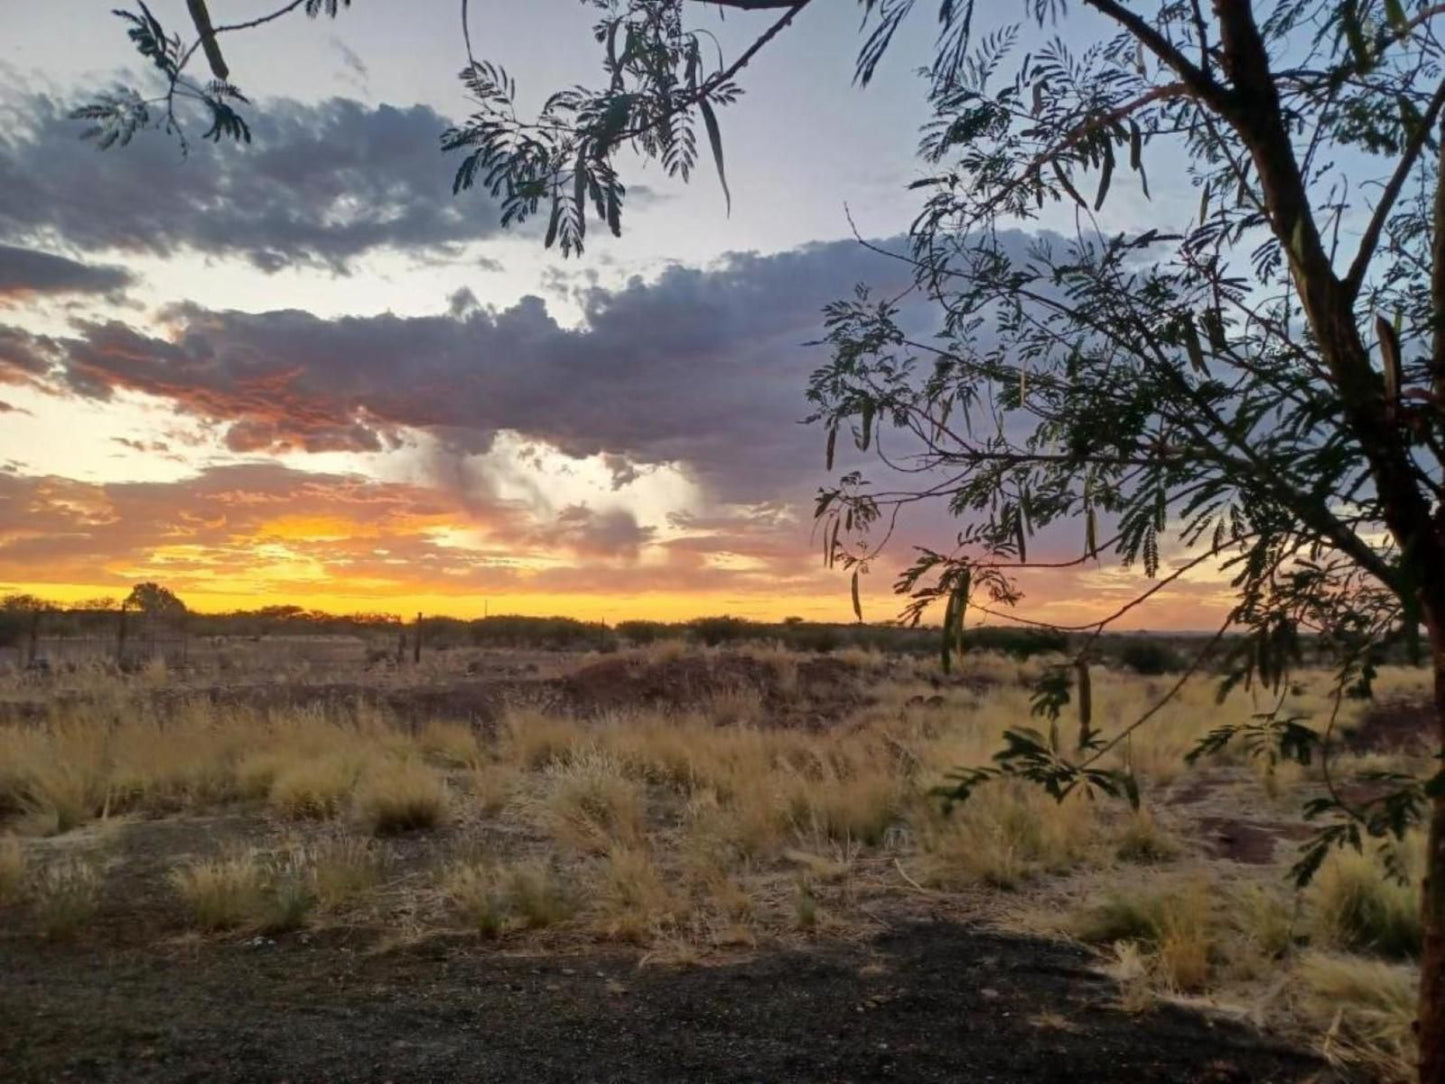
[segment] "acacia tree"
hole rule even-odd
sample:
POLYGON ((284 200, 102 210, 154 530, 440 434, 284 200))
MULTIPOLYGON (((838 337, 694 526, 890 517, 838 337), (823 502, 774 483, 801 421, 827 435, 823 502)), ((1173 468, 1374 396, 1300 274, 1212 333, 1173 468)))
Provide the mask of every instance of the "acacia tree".
MULTIPOLYGON (((1145 14, 1123 0, 1024 0, 1023 18, 1099 37, 1083 49, 1059 37, 1021 54, 1017 27, 980 28, 970 0, 939 0, 939 39, 927 86, 934 115, 922 138, 921 210, 904 253, 916 284, 909 298, 874 299, 865 289, 827 308, 823 339, 830 356, 809 383, 830 472, 839 433, 889 467, 881 485, 853 471, 819 493, 829 563, 860 573, 884 550, 898 516, 911 506, 942 502, 963 524, 949 545, 922 551, 897 583, 911 621, 941 604, 944 660, 958 648, 969 609, 1029 621, 1018 579, 1028 568, 1111 560, 1141 569, 1140 592, 1116 613, 1084 626, 1077 666, 1048 676, 1037 704, 1055 719, 1070 694, 1086 705, 1089 648, 1096 635, 1197 567, 1227 569, 1239 600, 1179 684, 1224 652, 1225 684, 1260 681, 1276 695, 1274 710, 1216 729, 1196 755, 1239 741, 1263 755, 1322 760, 1327 791, 1307 808, 1323 827, 1296 870, 1307 879, 1332 845, 1399 836, 1419 818, 1429 822, 1419 1026, 1421 1080, 1445 1081, 1445 779, 1388 778, 1375 798, 1346 801, 1328 771, 1334 720, 1345 697, 1366 694, 1382 648, 1426 629, 1445 753, 1445 80, 1438 29, 1445 5, 1390 0, 1212 0, 1160 0, 1145 14), (1336 659, 1335 714, 1316 727, 1283 712, 1288 674, 1307 638, 1336 659), (1126 169, 1143 193, 1167 194, 1144 229, 1106 230, 1099 217, 1126 169), (1044 562, 1036 536, 1076 523, 1075 554, 1044 562), (920 303, 935 317, 930 335, 916 334, 920 303)), ((579 252, 591 217, 619 231, 624 195, 615 156, 626 147, 686 177, 697 159, 693 122, 700 120, 722 176, 719 109, 738 98, 741 68, 813 3, 805 0, 593 0, 605 85, 559 91, 532 120, 517 114, 515 84, 500 66, 468 57, 462 78, 477 106, 467 121, 443 135, 444 148, 462 154, 456 189, 481 186, 501 200, 506 221, 548 213, 547 244, 579 252), (730 60, 716 57, 692 18, 709 6, 767 12, 754 44, 730 60)), ((998 775, 1025 775, 1061 796, 1083 788, 1136 793, 1115 752, 1157 709, 1111 735, 1095 732, 1084 710, 1077 739, 1018 726, 992 765, 957 772, 952 798, 998 775)), ((202 46, 218 83, 230 86, 216 43, 223 31, 197 16, 197 42, 186 49, 141 9, 130 35, 165 74, 165 124, 188 60, 202 46)), ((859 0, 865 22, 857 79, 868 83, 914 0, 859 0)), ((102 140, 122 141, 150 117, 139 95, 83 110, 102 140)), ((213 137, 245 135, 210 103, 213 137)))
POLYGON ((133 609, 148 616, 170 618, 182 616, 188 611, 185 604, 173 591, 168 588, 153 582, 144 582, 134 586, 122 604, 122 610, 133 609))

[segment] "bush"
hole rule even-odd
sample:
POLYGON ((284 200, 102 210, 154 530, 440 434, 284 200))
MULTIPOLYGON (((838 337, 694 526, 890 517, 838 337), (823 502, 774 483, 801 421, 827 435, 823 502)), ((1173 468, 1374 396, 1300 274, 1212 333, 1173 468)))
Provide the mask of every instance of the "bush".
POLYGON ((98 907, 101 882, 100 873, 86 861, 74 860, 47 867, 35 883, 32 898, 34 912, 46 937, 56 940, 72 938, 93 916, 98 907))
POLYGON ((743 619, 725 615, 721 616, 699 618, 689 623, 689 629, 693 638, 710 647, 740 641, 754 635, 754 625, 743 619))
POLYGON ((449 803, 445 783, 433 770, 415 761, 397 761, 377 768, 370 774, 357 795, 357 809, 362 821, 377 835, 433 828, 446 821, 449 803))
POLYGON ((24 883, 27 867, 27 859, 19 840, 13 837, 0 838, 0 907, 18 900, 24 883))
POLYGON ((1167 644, 1155 640, 1139 639, 1126 642, 1120 649, 1119 660, 1121 665, 1142 676, 1155 676, 1183 670, 1186 665, 1180 654, 1167 644))
POLYGON ((1345 850, 1334 853, 1320 871, 1311 887, 1311 901, 1314 907, 1315 932, 1320 939, 1343 949, 1370 952, 1392 958, 1406 958, 1418 955, 1423 941, 1423 931, 1419 908, 1419 888, 1411 882, 1401 883, 1391 878, 1377 862, 1358 852, 1345 850))
POLYGON ((257 912, 262 892, 262 872, 253 855, 243 854, 221 859, 206 860, 171 872, 170 880, 196 925, 205 930, 216 931, 231 929, 243 925, 257 912))

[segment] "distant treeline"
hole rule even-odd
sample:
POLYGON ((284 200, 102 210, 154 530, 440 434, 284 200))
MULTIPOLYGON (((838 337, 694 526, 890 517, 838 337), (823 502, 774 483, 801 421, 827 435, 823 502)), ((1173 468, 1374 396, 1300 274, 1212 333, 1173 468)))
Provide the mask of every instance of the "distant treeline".
MULTIPOLYGON (((501 615, 469 620, 445 617, 422 617, 419 631, 426 652, 470 647, 560 651, 611 651, 675 639, 703 646, 775 644, 800 652, 827 653, 845 649, 866 649, 888 654, 923 657, 937 655, 940 646, 938 629, 881 624, 815 623, 792 617, 781 622, 760 622, 726 615, 697 618, 686 622, 624 621, 612 626, 565 617, 501 615)), ((338 615, 291 606, 272 606, 256 610, 206 614, 181 611, 159 615, 130 612, 125 618, 135 636, 150 622, 163 622, 169 633, 188 637, 357 636, 374 648, 411 652, 418 629, 416 621, 403 622, 394 615, 374 613, 338 615)), ((122 614, 113 608, 5 605, 12 600, 0 600, 0 647, 22 647, 31 636, 116 638, 122 614)), ((1089 649, 1098 661, 1149 676, 1180 672, 1190 664, 1204 641, 1188 634, 1116 633, 1100 637, 1089 649)), ((964 631, 965 647, 1002 653, 1020 659, 1076 649, 1081 642, 1061 632, 1031 627, 987 626, 964 631)), ((1404 651, 1395 646, 1381 654, 1380 662, 1405 662, 1404 651)))

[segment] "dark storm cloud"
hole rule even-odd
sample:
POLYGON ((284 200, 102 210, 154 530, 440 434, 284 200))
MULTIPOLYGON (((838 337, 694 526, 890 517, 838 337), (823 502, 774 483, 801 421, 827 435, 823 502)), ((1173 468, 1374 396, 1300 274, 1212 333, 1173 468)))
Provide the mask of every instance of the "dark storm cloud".
POLYGON ((449 187, 454 164, 440 153, 438 138, 448 121, 428 107, 371 107, 343 98, 308 106, 285 100, 268 102, 251 112, 255 141, 250 147, 195 141, 184 158, 174 140, 154 131, 140 134, 129 146, 103 151, 80 139, 81 125, 66 118, 68 104, 33 94, 6 126, 0 141, 0 239, 21 242, 54 237, 81 249, 112 249, 161 255, 189 249, 216 256, 241 256, 268 273, 293 265, 325 266, 341 272, 361 253, 384 248, 421 252, 498 233, 496 208, 477 192, 454 198, 449 187))
POLYGON ((47 337, 33 334, 18 328, 0 324, 0 383, 32 383, 48 375, 60 359, 57 343, 47 337))
POLYGON ((0 305, 7 300, 39 294, 79 293, 98 294, 115 293, 132 284, 135 278, 132 273, 120 267, 90 265, 39 250, 0 245, 0 305))
POLYGON ((801 346, 820 333, 821 307, 863 280, 896 289, 901 267, 850 241, 811 245, 778 255, 733 254, 709 270, 671 266, 654 281, 633 280, 617 290, 589 287, 580 294, 586 321, 577 330, 558 325, 541 299, 529 296, 507 310, 484 310, 463 294, 451 298, 447 315, 322 318, 299 310, 253 314, 177 306, 168 316, 177 330, 169 339, 152 338, 118 322, 79 325, 81 337, 65 341, 67 382, 83 395, 100 396, 124 387, 173 400, 193 414, 231 424, 227 440, 233 449, 374 450, 406 429, 426 429, 457 449, 483 450, 497 430, 513 430, 576 457, 603 454, 619 486, 629 480, 629 464, 684 463, 718 498, 758 502, 805 478, 814 483, 821 475, 821 435, 797 423, 808 412, 803 390, 822 353, 801 346))

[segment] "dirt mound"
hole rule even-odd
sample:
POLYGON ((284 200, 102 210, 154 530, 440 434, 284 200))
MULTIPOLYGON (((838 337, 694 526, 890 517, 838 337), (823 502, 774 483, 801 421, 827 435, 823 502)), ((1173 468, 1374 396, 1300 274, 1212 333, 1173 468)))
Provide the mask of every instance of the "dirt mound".
MULTIPOLYGON (((720 699, 736 696, 741 700, 730 709, 746 713, 748 697, 756 697, 764 721, 779 725, 832 726, 867 699, 860 687, 858 671, 846 662, 825 657, 804 660, 792 666, 741 654, 730 655, 686 655, 655 661, 624 657, 610 658, 588 665, 556 682, 561 693, 570 708, 582 715, 636 709, 672 711, 718 708, 720 699)), ((728 715, 729 705, 723 703, 721 715, 728 715)))
POLYGON ((1309 825, 1264 823, 1229 817, 1202 817, 1198 822, 1207 851, 1211 856, 1247 865, 1270 865, 1275 859, 1276 847, 1292 845, 1313 835, 1313 830, 1309 825))
POLYGON ((1435 708, 1429 701, 1401 699, 1394 699, 1374 705, 1365 713, 1356 727, 1344 734, 1344 745, 1350 752, 1429 753, 1437 723, 1435 708))

